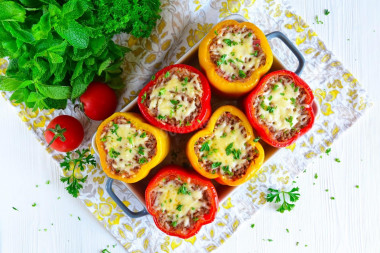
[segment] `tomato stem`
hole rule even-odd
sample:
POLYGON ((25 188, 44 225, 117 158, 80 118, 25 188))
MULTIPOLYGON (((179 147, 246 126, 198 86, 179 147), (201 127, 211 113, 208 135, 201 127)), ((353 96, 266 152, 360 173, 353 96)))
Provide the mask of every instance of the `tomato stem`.
POLYGON ((60 128, 62 127, 58 124, 54 127, 56 128, 48 128, 47 131, 50 131, 55 134, 54 135, 53 139, 49 142, 48 147, 50 147, 57 138, 60 138, 62 142, 65 142, 66 140, 65 135, 64 137, 63 133, 66 132, 66 128, 60 128))

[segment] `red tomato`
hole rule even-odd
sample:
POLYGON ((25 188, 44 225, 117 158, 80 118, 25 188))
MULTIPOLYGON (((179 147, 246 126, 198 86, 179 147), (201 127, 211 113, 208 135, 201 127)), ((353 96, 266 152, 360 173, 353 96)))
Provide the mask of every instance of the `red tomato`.
POLYGON ((49 143, 49 146, 54 149, 61 152, 66 152, 71 151, 77 148, 81 143, 84 137, 84 131, 83 127, 79 121, 75 118, 71 116, 66 115, 62 115, 53 119, 49 124, 44 134, 46 142, 49 143))
POLYGON ((99 121, 107 118, 112 115, 115 111, 117 106, 117 97, 115 93, 107 84, 99 82, 92 82, 88 87, 86 91, 82 94, 79 101, 83 104, 83 108, 84 112, 90 119, 99 121))

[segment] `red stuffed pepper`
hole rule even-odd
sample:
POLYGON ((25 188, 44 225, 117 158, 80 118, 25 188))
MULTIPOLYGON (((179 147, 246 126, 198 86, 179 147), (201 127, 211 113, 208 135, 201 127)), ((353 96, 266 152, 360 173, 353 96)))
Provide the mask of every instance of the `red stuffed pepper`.
POLYGON ((139 94, 138 101, 138 105, 142 114, 149 123, 166 131, 178 133, 189 133, 201 127, 208 119, 211 113, 211 108, 210 101, 211 97, 209 83, 203 74, 198 70, 190 66, 182 64, 177 64, 166 67, 155 74, 152 79, 142 90, 139 94))
POLYGON ((152 215, 156 226, 166 234, 179 237, 183 239, 189 238, 197 234, 203 225, 211 223, 215 218, 218 208, 218 198, 216 190, 211 181, 194 174, 187 172, 181 167, 173 165, 169 165, 158 172, 148 185, 145 194, 146 204, 148 212, 152 215))
POLYGON ((312 91, 308 85, 299 77, 293 72, 285 70, 279 70, 266 75, 260 82, 256 89, 248 95, 244 102, 244 105, 247 117, 259 136, 268 144, 275 147, 285 147, 293 143, 301 136, 311 129, 314 122, 314 114, 312 106, 314 98, 312 91))

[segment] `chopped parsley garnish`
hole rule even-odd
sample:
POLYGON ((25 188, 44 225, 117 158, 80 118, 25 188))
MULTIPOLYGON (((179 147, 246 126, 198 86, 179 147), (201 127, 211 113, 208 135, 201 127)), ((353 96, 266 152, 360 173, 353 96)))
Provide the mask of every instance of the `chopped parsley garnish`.
POLYGON ((331 200, 335 200, 335 197, 330 197, 331 200))
POLYGON ((168 72, 170 71, 166 72, 164 77, 167 78, 170 76, 170 72, 168 72))
POLYGON ((177 225, 177 221, 174 221, 170 224, 174 227, 178 226, 177 225))
POLYGON ((241 154, 241 150, 239 149, 233 149, 232 152, 234 159, 239 159, 241 154))
POLYGON ((147 162, 148 161, 145 157, 141 157, 143 158, 140 158, 138 162, 140 163, 138 164, 143 164, 147 162))
POLYGON ((227 137, 227 133, 224 132, 223 135, 219 136, 222 138, 223 138, 227 137))
POLYGON ((354 186, 357 188, 359 188, 359 185, 354 186))
POLYGON ((105 142, 107 137, 109 136, 106 136, 100 139, 102 142, 105 142))
POLYGON ((286 232, 289 233, 289 229, 287 228, 286 227, 286 232))
POLYGON ((250 31, 248 34, 248 36, 249 38, 252 34, 250 31))
POLYGON ((296 205, 287 202, 285 196, 286 195, 288 195, 289 200, 294 203, 295 202, 299 199, 300 194, 298 193, 299 189, 297 186, 296 188, 290 189, 292 190, 288 192, 280 190, 270 188, 268 189, 269 193, 267 194, 266 199, 269 202, 273 202, 278 203, 282 200, 282 205, 276 210, 282 213, 286 210, 291 211, 294 207, 296 205), (282 196, 282 199, 281 198, 280 196, 282 196))
POLYGON ((216 162, 211 164, 213 165, 210 167, 214 168, 218 168, 221 164, 221 162, 216 162))
POLYGON ((246 77, 246 75, 244 71, 243 70, 239 70, 239 77, 244 78, 246 77))
POLYGON ((270 113, 273 113, 276 108, 271 106, 267 106, 266 110, 270 113))
POLYGON ((177 193, 180 194, 184 194, 184 195, 188 194, 186 195, 191 195, 191 192, 187 189, 186 185, 187 187, 187 183, 183 183, 179 189, 177 193))
POLYGON ((296 92, 300 89, 299 88, 297 85, 294 89, 294 92, 296 92))
POLYGON ((227 56, 225 53, 224 56, 223 54, 217 62, 217 66, 219 66, 223 64, 227 65, 225 64, 227 64, 226 58, 227 56))
POLYGON ((335 158, 335 161, 339 163, 341 162, 339 158, 335 158))
POLYGON ((156 78, 154 74, 151 78, 151 80, 156 80, 154 79, 156 78))
POLYGON ((289 116, 288 118, 285 118, 285 122, 286 120, 290 125, 291 127, 293 124, 293 116, 289 116))
POLYGON ((158 96, 161 96, 165 94, 166 90, 165 88, 161 88, 159 91, 158 96))
POLYGON ((239 59, 240 58, 235 58, 236 61, 242 63, 243 63, 245 62, 239 59))
POLYGON ((290 98, 291 102, 295 107, 296 105, 296 99, 294 98, 290 98))
POLYGON ((231 56, 235 56, 235 52, 231 52, 231 56))
POLYGON ((147 96, 147 93, 145 92, 142 97, 141 99, 141 103, 145 103, 144 102, 147 96))
POLYGON ((164 120, 166 117, 167 116, 158 115, 157 119, 158 118, 160 120, 164 120))
POLYGON ((318 178, 318 174, 316 173, 315 172, 314 178, 317 179, 318 178))
POLYGON ((272 89, 274 91, 278 89, 279 85, 277 85, 277 84, 273 86, 272 89))
POLYGON ((226 148, 225 150, 227 155, 230 155, 232 153, 233 143, 230 143, 226 148))
POLYGON ((132 137, 127 137, 128 141, 131 145, 133 145, 133 141, 132 137))
POLYGON ((316 23, 319 24, 323 24, 323 22, 319 20, 318 14, 317 16, 316 14, 315 19, 316 23))
POLYGON ((200 150, 201 152, 206 151, 210 151, 209 142, 210 141, 207 141, 203 143, 200 150))
POLYGON ((122 139, 122 137, 118 137, 117 140, 118 141, 120 142, 122 139))
POLYGON ((184 205, 180 204, 176 207, 176 210, 181 211, 183 206, 184 205))
POLYGON ((326 16, 330 14, 330 11, 327 9, 324 10, 324 15, 326 15, 326 16))
POLYGON ((228 62, 232 63, 236 62, 232 59, 229 59, 228 62))
POLYGON ((223 42, 227 44, 228 46, 237 45, 238 43, 232 40, 228 39, 223 39, 223 42))
POLYGON ((285 93, 280 93, 280 95, 285 96, 285 93))
POLYGON ((222 166, 223 173, 224 171, 226 174, 233 175, 233 174, 230 170, 228 165, 226 166, 222 166))
POLYGON ((251 224, 250 227, 253 228, 255 227, 255 224, 251 224))
POLYGON ((112 158, 116 158, 121 154, 113 149, 115 148, 111 148, 111 150, 109 152, 110 157, 112 158))
POLYGON ((116 134, 114 135, 118 135, 117 132, 117 131, 119 127, 118 125, 113 122, 113 128, 110 129, 111 133, 116 134))
POLYGON ((138 154, 143 155, 144 155, 144 147, 143 146, 139 146, 138 149, 138 154))
POLYGON ((214 31, 215 35, 218 35, 218 33, 215 29, 214 31))
POLYGON ((258 137, 256 138, 252 141, 257 142, 262 138, 258 137))
POLYGON ((19 211, 17 208, 13 207, 12 207, 14 210, 19 211))
POLYGON ((146 132, 143 132, 140 136, 140 138, 145 138, 146 136, 146 132))
POLYGON ((186 86, 188 82, 188 77, 185 77, 184 80, 183 84, 182 82, 181 84, 182 86, 186 86))
POLYGON ((236 77, 234 73, 231 77, 231 78, 233 81, 236 77))
POLYGON ((325 152, 328 156, 331 151, 331 148, 328 148, 328 150, 327 148, 325 152))
POLYGON ((258 50, 255 50, 253 54, 253 56, 257 57, 258 55, 258 50))
POLYGON ((170 102, 174 105, 176 105, 180 102, 177 100, 170 100, 170 102))
POLYGON ((265 107, 264 101, 261 101, 260 106, 262 109, 266 110, 266 105, 265 107))
POLYGON ((199 217, 193 217, 194 222, 195 221, 198 221, 199 219, 199 217))
POLYGON ((268 100, 271 100, 272 99, 272 95, 271 94, 268 98, 268 100))
POLYGON ((34 207, 38 204, 34 203, 33 202, 32 207, 34 207))

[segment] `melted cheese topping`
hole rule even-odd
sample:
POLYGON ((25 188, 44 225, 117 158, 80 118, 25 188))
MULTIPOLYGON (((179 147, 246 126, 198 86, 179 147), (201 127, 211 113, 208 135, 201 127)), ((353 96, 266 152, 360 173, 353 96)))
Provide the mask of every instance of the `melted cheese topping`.
POLYGON ((263 93, 264 99, 260 100, 259 111, 259 116, 270 126, 278 130, 289 130, 298 123, 302 110, 300 105, 298 104, 297 99, 300 93, 299 88, 290 80, 288 80, 283 83, 279 82, 275 83, 273 87, 277 88, 272 88, 267 91, 263 93), (268 110, 268 105, 274 108, 273 112, 270 110, 268 110))
POLYGON ((162 117, 170 118, 174 118, 178 120, 183 121, 187 117, 191 115, 197 109, 195 97, 201 97, 203 91, 200 82, 199 75, 195 75, 191 80, 181 82, 176 74, 174 73, 169 81, 163 84, 156 85, 152 91, 150 95, 150 102, 148 106, 150 111, 157 108, 158 112, 157 112, 159 119, 162 117))
POLYGON ((186 184, 183 184, 189 192, 191 194, 184 194, 179 191, 181 185, 176 184, 172 181, 162 184, 153 191, 156 191, 158 196, 155 201, 154 207, 163 211, 161 212, 166 212, 166 214, 172 222, 176 222, 175 225, 179 224, 183 222, 185 227, 188 227, 190 224, 190 218, 200 218, 192 216, 202 207, 207 207, 207 201, 202 200, 204 191, 207 190, 207 187, 197 190, 192 190, 192 186, 194 186, 189 179, 186 184))
POLYGON ((218 46, 212 51, 224 58, 223 60, 219 59, 220 63, 218 63, 220 69, 227 75, 231 77, 235 76, 235 77, 239 76, 243 79, 248 70, 253 69, 253 70, 258 68, 262 59, 264 56, 263 52, 260 53, 259 50, 255 50, 253 43, 256 38, 255 37, 251 30, 245 30, 246 31, 234 33, 228 32, 222 35, 218 36, 217 44, 218 46))
POLYGON ((147 155, 152 149, 147 147, 146 145, 149 139, 149 136, 143 130, 134 128, 130 123, 124 124, 114 124, 111 121, 110 125, 111 127, 103 138, 105 147, 107 151, 107 159, 113 159, 117 165, 113 164, 114 169, 122 171, 131 174, 131 170, 137 166, 141 166, 142 164, 146 163, 150 160, 147 155), (135 159, 136 156, 139 159, 135 159))
POLYGON ((209 147, 209 151, 204 150, 200 152, 201 157, 213 162, 212 169, 219 169, 221 174, 230 174, 234 172, 239 166, 246 163, 246 158, 247 150, 245 145, 250 138, 248 134, 245 138, 242 132, 246 132, 244 127, 238 121, 233 125, 228 124, 226 121, 222 121, 222 123, 215 127, 213 134, 207 138, 203 145, 207 142, 209 147), (232 126, 234 130, 231 130, 232 126))

